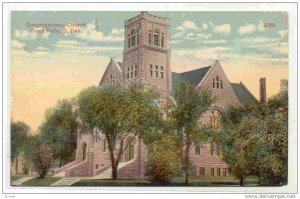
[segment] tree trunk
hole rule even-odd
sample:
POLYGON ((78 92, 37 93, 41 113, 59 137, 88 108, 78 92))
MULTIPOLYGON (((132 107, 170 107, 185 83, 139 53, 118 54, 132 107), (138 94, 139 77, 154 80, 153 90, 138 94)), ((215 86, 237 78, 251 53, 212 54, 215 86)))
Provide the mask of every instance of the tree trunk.
POLYGON ((240 186, 244 186, 244 177, 240 177, 240 186))
POLYGON ((185 171, 186 175, 185 184, 188 184, 189 182, 189 168, 190 166, 189 159, 190 143, 189 139, 187 138, 188 139, 186 143, 185 156, 185 165, 186 163, 185 167, 185 171))
POLYGON ((117 166, 115 165, 116 166, 112 166, 112 179, 115 180, 117 179, 117 166))
POLYGON ((18 157, 16 157, 15 162, 15 173, 17 176, 18 172, 18 157))

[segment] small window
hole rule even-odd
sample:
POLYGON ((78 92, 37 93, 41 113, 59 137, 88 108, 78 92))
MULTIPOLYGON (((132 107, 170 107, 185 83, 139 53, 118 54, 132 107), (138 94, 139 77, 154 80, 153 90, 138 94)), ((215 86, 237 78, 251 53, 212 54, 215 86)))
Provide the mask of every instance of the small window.
POLYGON ((99 165, 97 163, 95 166, 96 169, 99 169, 99 165))
POLYGON ((153 66, 154 65, 150 64, 150 71, 149 69, 150 73, 150 77, 153 77, 153 66))
POLYGON ((107 146, 107 141, 105 140, 103 140, 103 152, 106 152, 107 146))
POLYGON ((152 45, 152 33, 148 33, 148 44, 151 45, 152 45))
POLYGON ((214 168, 210 168, 210 176, 213 177, 214 177, 214 168))
POLYGON ((215 88, 215 79, 213 79, 213 88, 215 88))
POLYGON ((133 64, 131 67, 131 70, 133 70, 133 64))
POLYGON ((133 78, 133 72, 131 70, 131 72, 130 75, 131 73, 130 78, 133 78))
POLYGON ((165 73, 161 72, 161 77, 163 80, 164 76, 163 74, 165 73))
POLYGON ((139 45, 140 41, 140 35, 138 33, 137 38, 137 45, 139 45))
POLYGON ((135 36, 132 36, 132 46, 135 46, 135 36))
POLYGON ((135 71, 134 74, 135 77, 137 77, 137 71, 135 71))
POLYGON ((138 66, 136 64, 135 67, 136 71, 138 68, 138 66))
POLYGON ((131 44, 131 40, 132 39, 128 38, 128 48, 132 47, 130 46, 131 44))
POLYGON ((214 154, 214 143, 212 141, 210 144, 210 155, 213 156, 214 154))
POLYGON ((164 37, 161 37, 161 47, 164 47, 164 37))
POLYGON ((161 66, 161 71, 163 71, 163 66, 161 66))
POLYGON ((159 44, 159 35, 156 35, 155 33, 154 38, 154 45, 158 46, 159 44))
POLYGON ((195 145, 195 155, 200 155, 200 144, 198 141, 195 145))
POLYGON ((223 81, 221 79, 220 84, 220 88, 223 89, 223 81))
POLYGON ((158 65, 154 66, 156 67, 156 70, 158 70, 158 65))
POLYGON ((129 79, 129 73, 127 73, 127 79, 129 79))
POLYGON ((216 148, 217 146, 216 151, 216 155, 219 156, 220 156, 220 144, 217 144, 216 148))
POLYGON ((226 177, 227 175, 227 168, 223 168, 223 177, 226 177))
POLYGON ((220 168, 217 168, 217 176, 221 176, 221 173, 220 168))
POLYGON ((205 175, 205 167, 200 167, 200 174, 201 176, 205 175))

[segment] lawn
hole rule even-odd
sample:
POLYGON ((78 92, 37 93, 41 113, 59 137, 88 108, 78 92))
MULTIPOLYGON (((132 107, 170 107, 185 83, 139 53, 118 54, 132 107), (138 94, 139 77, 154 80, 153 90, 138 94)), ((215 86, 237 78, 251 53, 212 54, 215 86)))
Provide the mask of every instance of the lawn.
POLYGON ((49 186, 59 180, 63 178, 59 177, 45 177, 44 179, 38 178, 34 178, 27 181, 21 184, 23 185, 20 186, 49 186))
POLYGON ((13 182, 18 180, 22 178, 24 176, 11 176, 11 182, 13 182))
MULTIPOLYGON (((207 178, 201 177, 191 177, 189 180, 189 184, 187 185, 185 183, 185 179, 181 177, 182 178, 177 178, 173 179, 172 183, 163 186, 222 186, 235 185, 239 185, 239 180, 234 178, 229 177, 223 178, 225 177, 215 177, 211 178, 205 177, 207 178)), ((83 179, 70 186, 159 186, 152 184, 149 180, 143 179, 121 179, 117 180, 105 179, 83 179)), ((251 184, 256 184, 259 182, 258 181, 257 177, 247 177, 244 181, 244 185, 251 184)))

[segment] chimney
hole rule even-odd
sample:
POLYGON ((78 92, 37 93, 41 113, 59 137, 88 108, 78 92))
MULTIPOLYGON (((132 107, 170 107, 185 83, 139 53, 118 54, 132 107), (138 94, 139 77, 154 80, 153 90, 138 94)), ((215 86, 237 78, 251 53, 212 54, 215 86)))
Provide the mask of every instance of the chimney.
POLYGON ((266 78, 260 78, 260 102, 266 102, 266 78))
POLYGON ((288 89, 288 80, 287 79, 283 79, 281 80, 280 81, 280 92, 287 91, 288 89))

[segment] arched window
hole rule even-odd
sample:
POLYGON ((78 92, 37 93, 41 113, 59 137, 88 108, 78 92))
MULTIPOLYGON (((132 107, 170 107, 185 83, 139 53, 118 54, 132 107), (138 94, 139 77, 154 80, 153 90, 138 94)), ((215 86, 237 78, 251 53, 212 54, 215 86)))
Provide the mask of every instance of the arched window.
POLYGON ((212 125, 214 129, 216 129, 220 127, 221 127, 222 117, 222 113, 218 110, 215 109, 212 113, 212 125))
POLYGON ((86 160, 87 144, 85 142, 82 147, 82 161, 86 160))
POLYGON ((135 46, 136 42, 135 37, 135 31, 134 28, 131 32, 131 39, 132 45, 130 46, 135 46))
POLYGON ((137 45, 141 44, 140 43, 140 38, 139 31, 137 31, 137 45))
POLYGON ((153 31, 149 30, 148 37, 148 44, 151 45, 152 45, 152 32, 153 31))
POLYGON ((200 147, 201 148, 200 142, 196 142, 195 145, 195 155, 200 155, 200 149, 201 151, 200 147))
POLYGON ((154 34, 154 45, 159 46, 159 30, 157 29, 155 29, 154 34))
POLYGON ((128 48, 132 47, 131 46, 131 39, 129 34, 128 39, 128 48))
POLYGON ((129 142, 125 153, 125 161, 129 161, 133 159, 134 159, 134 145, 135 141, 133 140, 130 139, 132 138, 128 138, 129 142))
POLYGON ((115 77, 112 73, 110 76, 110 83, 111 85, 115 85, 115 77))

